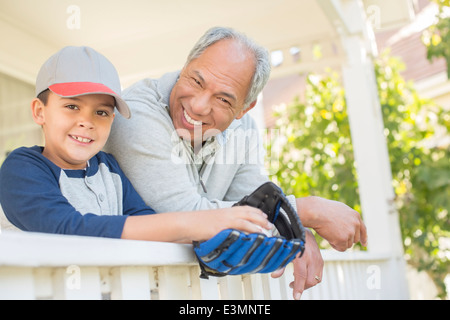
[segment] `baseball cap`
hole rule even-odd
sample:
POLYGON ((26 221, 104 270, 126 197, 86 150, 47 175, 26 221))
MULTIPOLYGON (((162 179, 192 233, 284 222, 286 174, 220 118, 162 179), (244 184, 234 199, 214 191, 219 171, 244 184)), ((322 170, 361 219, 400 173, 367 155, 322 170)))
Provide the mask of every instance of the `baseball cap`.
POLYGON ((116 107, 121 114, 126 118, 130 118, 131 114, 128 105, 121 97, 121 87, 119 77, 115 68, 109 60, 101 54, 89 47, 83 46, 66 46, 48 59, 41 68, 37 76, 36 83, 36 96, 48 88, 54 93, 63 97, 73 97, 90 94, 106 94, 114 97, 116 102, 116 107))

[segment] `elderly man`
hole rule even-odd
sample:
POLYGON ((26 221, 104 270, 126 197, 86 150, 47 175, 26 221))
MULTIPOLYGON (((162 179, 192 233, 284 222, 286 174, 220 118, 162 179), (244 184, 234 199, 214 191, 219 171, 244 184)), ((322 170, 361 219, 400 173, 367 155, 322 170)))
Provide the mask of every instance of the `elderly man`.
MULTIPOLYGON (((144 200, 158 212, 207 209, 229 207, 268 180, 262 161, 256 161, 263 147, 258 137, 256 125, 247 112, 255 106, 259 94, 267 82, 270 74, 270 63, 267 51, 253 42, 244 35, 231 29, 218 27, 208 30, 191 51, 182 71, 165 74, 159 79, 144 79, 125 90, 124 97, 132 111, 132 118, 126 121, 117 115, 106 150, 114 155, 144 200)), ((365 246, 367 239, 366 229, 359 214, 344 204, 317 197, 296 198, 290 195, 290 200, 304 225, 315 230, 337 250, 343 251, 360 241, 365 246)), ((300 298, 302 291, 320 282, 322 274, 323 261, 314 238, 309 231, 307 235, 306 252, 302 258, 294 260, 294 298, 300 298)), ((281 276, 281 270, 272 276, 281 276)))

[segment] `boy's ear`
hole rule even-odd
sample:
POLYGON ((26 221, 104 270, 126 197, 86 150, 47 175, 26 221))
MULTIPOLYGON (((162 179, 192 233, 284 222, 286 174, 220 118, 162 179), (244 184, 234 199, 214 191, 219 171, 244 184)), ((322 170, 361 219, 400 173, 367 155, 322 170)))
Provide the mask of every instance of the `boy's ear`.
POLYGON ((36 98, 34 98, 31 103, 31 108, 33 120, 35 121, 35 123, 42 126, 43 125, 45 121, 44 110, 45 105, 44 104, 40 99, 36 98))

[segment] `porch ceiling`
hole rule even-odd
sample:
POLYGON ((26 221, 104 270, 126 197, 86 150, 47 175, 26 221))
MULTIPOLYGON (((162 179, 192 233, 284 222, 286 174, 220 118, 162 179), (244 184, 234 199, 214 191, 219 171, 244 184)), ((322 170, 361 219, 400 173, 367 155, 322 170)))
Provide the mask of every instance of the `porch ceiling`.
MULTIPOLYGON (((62 47, 68 45, 86 45, 91 46, 103 53, 115 64, 125 86, 143 77, 153 77, 181 67, 190 49, 198 38, 210 27, 218 25, 233 27, 244 32, 270 50, 287 50, 294 46, 299 47, 302 51, 300 60, 296 62, 295 68, 287 67, 275 69, 273 75, 314 68, 318 61, 311 53, 313 47, 319 45, 323 58, 331 64, 338 63, 342 57, 342 52, 335 27, 337 16, 333 16, 324 10, 323 0, 226 0, 167 0, 163 1, 149 0, 39 0, 0 0, 0 72, 4 72, 32 83, 41 64, 52 54, 62 47)), ((407 21, 410 11, 410 0, 364 0, 366 8, 375 8, 381 10, 380 18, 378 27, 392 26, 407 21)), ((335 0, 325 0, 325 5, 335 3, 335 0)))

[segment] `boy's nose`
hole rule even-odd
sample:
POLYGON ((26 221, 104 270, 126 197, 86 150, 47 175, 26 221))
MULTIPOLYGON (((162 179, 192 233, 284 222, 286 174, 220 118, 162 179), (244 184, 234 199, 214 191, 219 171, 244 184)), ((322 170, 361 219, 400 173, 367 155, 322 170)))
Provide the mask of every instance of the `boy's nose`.
POLYGON ((82 127, 89 129, 93 129, 95 127, 93 119, 93 117, 89 115, 83 115, 81 116, 80 117, 78 123, 79 126, 82 127))
POLYGON ((80 123, 80 126, 83 127, 84 127, 88 129, 93 129, 94 127, 94 125, 90 123, 86 122, 80 123))

